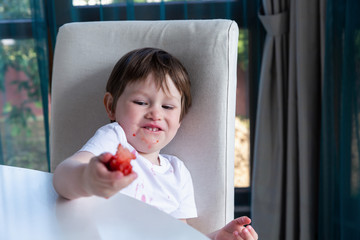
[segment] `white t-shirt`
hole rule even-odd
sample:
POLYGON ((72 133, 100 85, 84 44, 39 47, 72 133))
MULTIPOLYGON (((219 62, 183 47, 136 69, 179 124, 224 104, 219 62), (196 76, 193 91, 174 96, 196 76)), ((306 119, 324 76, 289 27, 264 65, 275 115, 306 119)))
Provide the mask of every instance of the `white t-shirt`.
MULTIPOLYGON (((162 154, 159 155, 160 165, 153 165, 150 161, 143 157, 135 151, 137 158, 131 162, 133 169, 138 175, 137 179, 128 186, 120 191, 122 193, 152 205, 176 218, 183 219, 197 217, 196 205, 195 205, 193 185, 190 173, 181 160, 174 156, 162 154)), ((98 129, 95 134, 80 150, 90 152, 97 156, 104 152, 108 152, 115 154, 119 142, 133 153, 134 149, 127 141, 126 136, 123 130, 119 124, 115 122, 106 125, 98 129)))

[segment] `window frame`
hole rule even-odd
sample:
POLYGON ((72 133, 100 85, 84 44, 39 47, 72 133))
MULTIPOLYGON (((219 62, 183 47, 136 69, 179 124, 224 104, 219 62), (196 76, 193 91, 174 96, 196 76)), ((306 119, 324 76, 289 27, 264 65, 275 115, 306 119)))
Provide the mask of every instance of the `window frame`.
POLYGON ((56 24, 58 27, 72 20, 75 14, 78 21, 84 21, 115 20, 171 20, 194 19, 203 19, 226 18, 235 20, 239 26, 242 25, 243 21, 237 12, 243 12, 241 0, 218 0, 196 1, 175 1, 165 2, 143 3, 132 3, 134 4, 119 3, 101 6, 100 5, 88 6, 72 6, 71 1, 54 0, 54 9, 57 9, 56 16, 56 24), (121 13, 112 18, 102 19, 101 11, 109 13, 113 12, 113 14, 106 14, 115 16, 115 13, 121 13), (199 16, 197 9, 206 9, 201 11, 202 15, 199 16), (218 14, 216 13, 220 9, 226 14, 218 14), (166 10, 166 14, 162 14, 161 12, 166 10), (184 12, 186 7, 187 13, 184 12))
POLYGON ((0 21, 0 25, 1 39, 26 39, 33 38, 32 27, 32 19, 1 19, 0 21), (16 29, 16 31, 13 30, 16 29))

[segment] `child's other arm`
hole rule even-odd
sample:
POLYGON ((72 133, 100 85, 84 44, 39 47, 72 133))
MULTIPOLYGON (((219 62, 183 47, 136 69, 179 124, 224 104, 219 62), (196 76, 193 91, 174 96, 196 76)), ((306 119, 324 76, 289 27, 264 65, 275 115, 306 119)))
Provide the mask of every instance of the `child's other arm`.
POLYGON ((126 176, 124 176, 120 171, 111 172, 106 168, 105 163, 113 156, 109 153, 105 153, 95 157, 91 152, 78 152, 62 162, 56 169, 54 173, 53 182, 54 187, 58 194, 65 198, 70 199, 95 195, 107 198, 110 197, 131 183, 137 176, 134 172, 126 176))
POLYGON ((256 240, 258 239, 258 235, 254 229, 249 225, 247 225, 251 223, 251 219, 247 217, 243 216, 245 217, 240 217, 235 219, 230 222, 225 226, 217 231, 214 232, 210 234, 208 234, 208 237, 213 240, 256 240))

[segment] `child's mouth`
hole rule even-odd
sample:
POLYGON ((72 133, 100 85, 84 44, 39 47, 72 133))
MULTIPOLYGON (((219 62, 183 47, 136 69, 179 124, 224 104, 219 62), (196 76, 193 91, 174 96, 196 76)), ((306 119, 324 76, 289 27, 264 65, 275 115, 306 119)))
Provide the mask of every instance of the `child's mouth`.
POLYGON ((154 127, 146 127, 144 128, 152 132, 157 132, 161 130, 160 128, 154 127))

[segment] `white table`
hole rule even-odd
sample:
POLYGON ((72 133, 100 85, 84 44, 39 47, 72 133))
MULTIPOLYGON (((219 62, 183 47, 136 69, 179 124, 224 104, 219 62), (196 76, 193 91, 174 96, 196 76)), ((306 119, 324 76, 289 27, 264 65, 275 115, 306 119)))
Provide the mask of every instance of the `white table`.
POLYGON ((179 240, 204 240, 209 239, 193 228, 146 204, 121 194, 118 194, 107 200, 99 197, 91 197, 68 201, 58 196, 52 185, 52 174, 39 171, 0 165, 0 239, 12 240, 13 239, 20 240, 82 239, 118 239, 135 240, 139 239, 152 240, 179 240))

